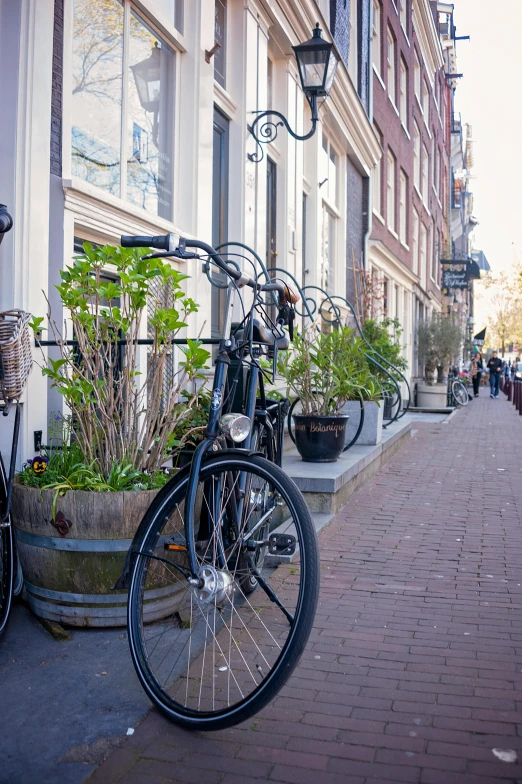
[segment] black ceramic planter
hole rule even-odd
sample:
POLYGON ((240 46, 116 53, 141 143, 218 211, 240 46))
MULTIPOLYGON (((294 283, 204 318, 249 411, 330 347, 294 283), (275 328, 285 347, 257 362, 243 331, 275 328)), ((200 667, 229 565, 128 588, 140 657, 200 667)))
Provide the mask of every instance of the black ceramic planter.
POLYGON ((335 462, 343 450, 345 443, 345 431, 349 416, 345 415, 339 416, 312 416, 294 415, 294 430, 296 447, 303 460, 307 462, 335 462))

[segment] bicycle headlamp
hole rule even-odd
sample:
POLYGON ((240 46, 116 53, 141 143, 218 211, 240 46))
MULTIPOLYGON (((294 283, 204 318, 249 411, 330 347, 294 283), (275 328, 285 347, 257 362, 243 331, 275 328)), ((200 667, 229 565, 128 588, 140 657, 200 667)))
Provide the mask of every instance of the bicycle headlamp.
POLYGON ((231 413, 221 417, 220 424, 224 434, 235 442, 241 442, 245 440, 250 433, 251 423, 250 419, 244 415, 231 413))

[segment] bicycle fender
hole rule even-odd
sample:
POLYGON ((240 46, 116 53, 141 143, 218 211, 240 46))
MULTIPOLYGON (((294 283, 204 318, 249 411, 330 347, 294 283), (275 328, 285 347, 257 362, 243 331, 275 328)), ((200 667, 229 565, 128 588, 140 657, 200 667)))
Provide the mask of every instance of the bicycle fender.
MULTIPOLYGON (((190 463, 178 471, 176 473, 169 482, 160 489, 147 510, 136 531, 132 543, 126 556, 122 573, 111 590, 128 590, 130 574, 136 556, 139 552, 139 543, 143 538, 148 527, 150 515, 154 512, 157 506, 161 505, 165 496, 169 494, 173 484, 177 482, 190 472, 190 463)), ((218 456, 237 456, 238 453, 244 456, 251 457, 256 455, 264 457, 263 453, 255 450, 236 448, 223 449, 216 452, 210 451, 204 455, 202 463, 204 465, 210 458, 218 456)))

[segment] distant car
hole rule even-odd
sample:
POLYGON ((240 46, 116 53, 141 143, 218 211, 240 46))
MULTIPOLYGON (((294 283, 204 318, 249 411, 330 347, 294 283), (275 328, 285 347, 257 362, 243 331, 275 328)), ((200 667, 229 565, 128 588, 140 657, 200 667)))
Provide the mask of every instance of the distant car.
POLYGON ((517 379, 522 379, 522 362, 516 362, 518 363, 514 363, 514 377, 517 379))

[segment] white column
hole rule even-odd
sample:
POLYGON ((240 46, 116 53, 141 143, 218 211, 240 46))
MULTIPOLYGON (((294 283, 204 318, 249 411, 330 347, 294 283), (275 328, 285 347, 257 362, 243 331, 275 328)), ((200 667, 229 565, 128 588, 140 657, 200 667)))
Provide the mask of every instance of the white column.
MULTIPOLYGON (((18 307, 37 315, 46 315, 46 305, 42 290, 46 291, 48 282, 50 143, 54 0, 20 0, 19 4, 8 0, 0 0, 0 70, 4 75, 2 88, 2 130, 0 146, 1 200, 8 203, 15 222, 14 227, 2 245, 0 260, 1 275, 0 308, 18 307)), ((35 366, 25 394, 19 457, 25 458, 33 449, 33 431, 43 429, 46 438, 47 400, 47 382, 41 375, 39 368, 35 366)))

